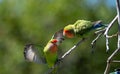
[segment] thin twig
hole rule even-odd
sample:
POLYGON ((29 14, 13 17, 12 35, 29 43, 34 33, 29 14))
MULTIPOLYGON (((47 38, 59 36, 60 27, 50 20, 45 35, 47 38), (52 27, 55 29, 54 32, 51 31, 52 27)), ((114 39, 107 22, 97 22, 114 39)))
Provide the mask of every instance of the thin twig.
POLYGON ((118 32, 112 35, 108 36, 108 38, 112 38, 118 36, 118 32))
POLYGON ((51 68, 50 68, 48 72, 51 73, 60 63, 64 58, 68 55, 77 47, 83 42, 87 39, 84 38, 81 40, 71 48, 65 53, 63 55, 61 58, 59 58, 55 65, 51 68))
POLYGON ((98 34, 96 38, 91 42, 91 43, 93 49, 94 45, 98 39, 103 33, 99 33, 101 34, 98 34))
POLYGON ((104 34, 106 38, 106 51, 110 50, 109 49, 109 42, 108 41, 109 37, 108 32, 117 18, 119 16, 116 15, 114 19, 111 21, 106 29, 106 30, 104 34))
POLYGON ((120 63, 120 60, 112 60, 114 61, 110 61, 113 63, 120 63))
MULTIPOLYGON (((118 41, 117 48, 110 56, 107 61, 107 64, 104 74, 109 74, 110 65, 112 61, 112 59, 120 49, 120 5, 119 0, 116 0, 116 5, 118 18, 118 41)), ((106 36, 107 36, 108 32, 107 30, 105 33, 106 36)), ((114 62, 115 62, 115 61, 114 60, 114 62)), ((107 38, 107 37, 106 37, 106 38, 107 38)))
POLYGON ((77 47, 83 42, 87 39, 84 38, 81 40, 75 45, 71 48, 65 53, 64 52, 63 56, 60 58, 63 59, 68 55, 77 47))
POLYGON ((104 32, 100 32, 102 33, 98 33, 98 34, 94 40, 93 39, 91 43, 92 49, 92 51, 90 52, 94 53, 94 49, 96 45, 96 43, 97 41, 104 32))
POLYGON ((107 61, 107 66, 105 70, 104 74, 108 74, 109 72, 110 66, 112 59, 119 50, 120 49, 116 49, 110 56, 107 61))
POLYGON ((113 20, 109 23, 108 27, 107 27, 105 32, 104 35, 108 35, 108 31, 109 31, 113 24, 116 20, 118 16, 119 15, 116 15, 113 20))
POLYGON ((95 34, 97 34, 104 33, 106 29, 105 27, 104 29, 96 31, 95 34))

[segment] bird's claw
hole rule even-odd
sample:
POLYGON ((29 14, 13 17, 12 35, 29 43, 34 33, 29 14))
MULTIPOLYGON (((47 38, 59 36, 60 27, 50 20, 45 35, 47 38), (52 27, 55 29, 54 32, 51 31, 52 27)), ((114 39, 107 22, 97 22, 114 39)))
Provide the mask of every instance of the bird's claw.
POLYGON ((64 61, 63 60, 62 58, 58 58, 56 62, 56 64, 59 64, 64 61))

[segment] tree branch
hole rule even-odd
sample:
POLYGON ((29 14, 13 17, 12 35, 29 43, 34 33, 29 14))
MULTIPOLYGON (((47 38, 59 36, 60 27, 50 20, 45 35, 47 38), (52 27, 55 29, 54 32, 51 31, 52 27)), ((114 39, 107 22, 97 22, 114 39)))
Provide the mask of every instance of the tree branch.
POLYGON ((99 33, 95 39, 91 42, 92 47, 93 49, 96 42, 103 33, 99 33))
POLYGON ((65 53, 63 54, 61 58, 58 59, 58 60, 53 67, 49 69, 47 73, 49 74, 50 73, 57 67, 64 58, 68 55, 77 47, 83 42, 87 39, 84 38, 81 40, 71 48, 65 53))
POLYGON ((104 33, 106 29, 106 28, 103 29, 95 32, 95 34, 97 34, 104 33))
POLYGON ((116 4, 118 17, 118 50, 120 47, 120 4, 119 0, 116 0, 116 4))
POLYGON ((114 63, 120 63, 120 61, 118 60, 114 60, 110 62, 114 63))
MULTIPOLYGON (((117 61, 112 61, 112 59, 115 55, 120 49, 120 4, 119 0, 116 0, 116 5, 118 18, 118 41, 117 48, 110 56, 107 61, 107 64, 104 74, 109 74, 109 71, 111 62, 115 62, 117 61)), ((110 28, 105 32, 106 38, 107 39, 108 39, 107 36, 108 31, 110 28)))
POLYGON ((107 60, 107 64, 104 74, 109 74, 110 65, 112 60, 112 59, 119 50, 120 49, 116 49, 110 56, 107 60))
POLYGON ((65 53, 63 55, 60 59, 63 59, 68 55, 77 47, 83 42, 87 39, 84 38, 81 40, 75 45, 71 48, 65 53))
POLYGON ((106 51, 110 50, 109 49, 109 42, 108 41, 109 37, 108 33, 113 24, 117 18, 119 16, 116 15, 112 21, 111 21, 106 29, 105 33, 104 34, 106 38, 106 51))

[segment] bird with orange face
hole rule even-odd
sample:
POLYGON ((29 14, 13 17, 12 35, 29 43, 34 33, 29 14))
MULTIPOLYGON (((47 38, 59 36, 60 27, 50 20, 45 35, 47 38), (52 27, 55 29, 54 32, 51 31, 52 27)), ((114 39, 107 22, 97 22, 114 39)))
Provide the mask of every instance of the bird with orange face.
POLYGON ((58 46, 62 43, 64 39, 63 34, 63 30, 64 29, 60 30, 54 34, 52 38, 47 44, 44 48, 44 51, 43 51, 46 58, 46 60, 48 64, 49 67, 53 67, 58 60, 59 59, 58 56, 58 46))
POLYGON ((24 55, 25 59, 31 62, 33 62, 45 64, 47 63, 49 68, 52 68, 56 63, 58 59, 58 47, 60 44, 60 42, 61 44, 64 39, 63 34, 63 30, 64 29, 60 30, 54 34, 50 40, 49 42, 48 40, 48 42, 44 48, 42 48, 38 45, 30 44, 26 45, 24 51, 24 55))
POLYGON ((73 24, 68 25, 64 27, 63 34, 64 36, 68 38, 72 38, 76 36, 77 35, 83 38, 89 35, 86 35, 92 33, 91 31, 93 31, 97 29, 101 29, 106 26, 102 24, 101 21, 92 22, 90 21, 83 20, 79 20, 77 21, 73 24))
POLYGON ((55 66, 53 65, 57 62, 58 56, 57 52, 58 50, 58 45, 57 44, 58 40, 56 39, 51 39, 44 48, 44 50, 43 51, 48 65, 50 67, 55 66))

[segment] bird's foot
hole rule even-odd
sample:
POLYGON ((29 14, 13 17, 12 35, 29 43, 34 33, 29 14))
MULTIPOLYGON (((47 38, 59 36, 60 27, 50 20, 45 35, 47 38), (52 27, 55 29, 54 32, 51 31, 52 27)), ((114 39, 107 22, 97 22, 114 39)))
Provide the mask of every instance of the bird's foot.
POLYGON ((56 64, 59 64, 64 61, 63 60, 62 58, 58 58, 56 62, 56 64))

